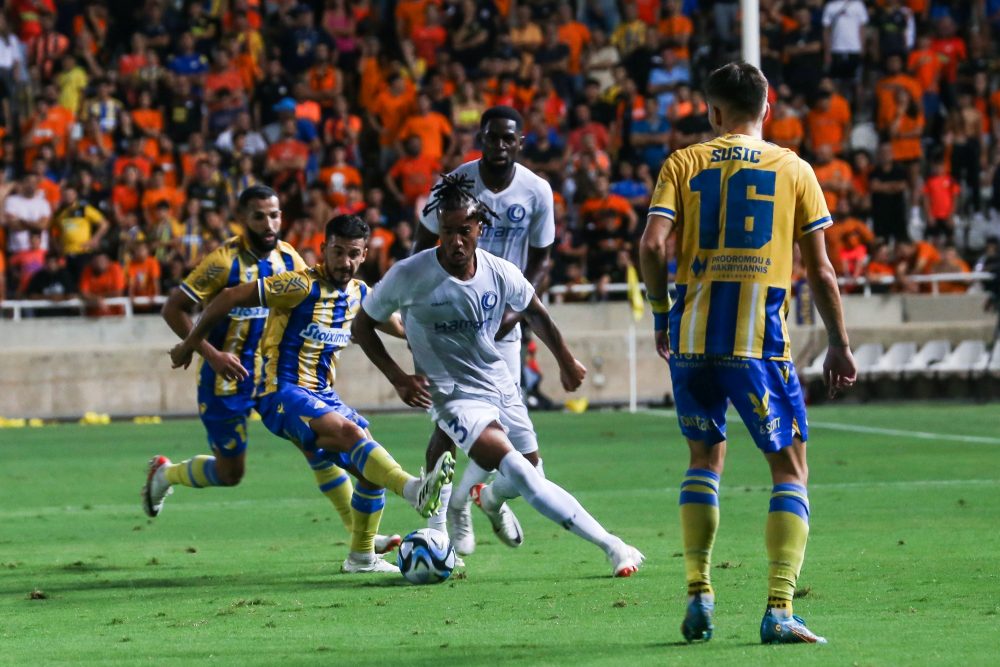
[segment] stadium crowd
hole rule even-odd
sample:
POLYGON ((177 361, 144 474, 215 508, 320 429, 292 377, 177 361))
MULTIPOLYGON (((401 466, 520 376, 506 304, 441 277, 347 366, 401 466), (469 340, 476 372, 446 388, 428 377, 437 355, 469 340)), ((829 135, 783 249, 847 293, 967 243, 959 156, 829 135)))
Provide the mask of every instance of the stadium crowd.
MULTIPOLYGON (((583 0, 577 3, 518 0, 332 0, 302 4, 281 0, 64 0, 11 0, 0 18, 0 209, 1 213, 0 298, 55 298, 78 295, 92 303, 91 314, 110 313, 100 299, 109 296, 154 296, 167 291, 231 233, 235 194, 260 181, 279 190, 286 224, 281 235, 312 265, 320 254, 323 223, 336 212, 361 213, 374 231, 362 278, 375 282, 393 262, 408 255, 419 211, 438 175, 480 155, 476 137, 481 112, 493 105, 512 105, 525 117, 523 163, 549 180, 556 195, 557 239, 553 254, 551 284, 595 284, 597 292, 574 298, 606 298, 605 284, 624 281, 658 170, 670 152, 712 136, 699 81, 717 64, 740 57, 739 3, 734 0, 583 0)), ((830 257, 843 277, 897 277, 889 290, 920 291, 909 275, 996 267, 997 245, 986 241, 1000 214, 1000 97, 996 52, 1000 39, 1000 0, 959 1, 907 0, 760 0, 761 65, 772 85, 765 137, 800 153, 814 165, 836 223, 827 233, 830 257)), ((943 283, 942 291, 965 291, 967 283, 943 283)))

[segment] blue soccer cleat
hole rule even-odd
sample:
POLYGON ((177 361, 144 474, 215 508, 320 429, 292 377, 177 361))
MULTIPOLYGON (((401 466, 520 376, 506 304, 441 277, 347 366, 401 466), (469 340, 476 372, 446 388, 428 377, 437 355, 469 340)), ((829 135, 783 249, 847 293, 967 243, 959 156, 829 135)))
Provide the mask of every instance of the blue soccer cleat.
POLYGON ((769 608, 762 619, 760 633, 762 644, 783 644, 806 643, 826 644, 828 640, 817 635, 807 628, 803 619, 796 615, 789 618, 782 618, 773 614, 769 608))
POLYGON ((712 617, 714 610, 714 601, 704 600, 699 593, 689 602, 684 620, 681 626, 681 632, 687 643, 700 640, 707 641, 711 639, 714 628, 712 617))

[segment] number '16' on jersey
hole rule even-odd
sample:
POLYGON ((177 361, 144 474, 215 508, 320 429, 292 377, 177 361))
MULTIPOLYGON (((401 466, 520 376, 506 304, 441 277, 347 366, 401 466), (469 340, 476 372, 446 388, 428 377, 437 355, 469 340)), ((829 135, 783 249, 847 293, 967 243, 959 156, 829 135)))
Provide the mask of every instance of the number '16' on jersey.
POLYGON ((790 150, 744 135, 731 134, 674 152, 663 164, 648 212, 675 221, 677 262, 677 299, 669 315, 670 348, 673 354, 720 355, 781 360, 791 360, 786 318, 790 300, 794 242, 804 235, 831 226, 832 220, 813 169, 790 150))

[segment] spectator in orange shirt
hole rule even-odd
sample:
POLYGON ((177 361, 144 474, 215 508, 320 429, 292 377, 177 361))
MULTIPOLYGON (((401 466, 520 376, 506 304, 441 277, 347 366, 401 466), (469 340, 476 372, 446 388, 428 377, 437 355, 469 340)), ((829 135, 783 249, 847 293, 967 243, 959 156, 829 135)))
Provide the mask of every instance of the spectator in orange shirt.
POLYGON ((320 170, 318 183, 322 185, 326 199, 333 208, 345 204, 347 191, 350 186, 362 187, 362 180, 360 172, 348 163, 346 158, 347 154, 346 148, 343 144, 337 143, 331 146, 329 153, 329 163, 320 170))
POLYGON ((438 60, 438 54, 447 44, 448 34, 442 23, 440 9, 435 3, 427 3, 425 10, 425 20, 424 25, 412 29, 412 40, 416 56, 423 60, 427 69, 434 67, 438 60))
POLYGON ((384 182, 388 190, 403 208, 404 218, 413 221, 416 206, 419 200, 429 194, 434 181, 440 170, 440 164, 422 155, 421 139, 413 135, 405 142, 405 155, 396 162, 385 176, 384 182))
POLYGON ((155 139, 162 133, 164 125, 163 115, 161 111, 153 106, 153 101, 151 91, 144 89, 139 93, 138 106, 131 113, 133 121, 135 124, 145 136, 155 139))
POLYGON ((858 234, 852 233, 846 235, 845 239, 838 256, 839 263, 838 274, 854 280, 861 278, 864 274, 868 259, 867 247, 862 243, 858 234))
POLYGON ((282 121, 280 140, 269 147, 267 154, 267 161, 266 170, 274 179, 273 186, 278 187, 290 180, 294 180, 305 186, 305 171, 309 156, 309 147, 303 142, 297 139, 297 126, 294 118, 287 118, 282 121))
POLYGON ((425 8, 430 0, 397 0, 395 8, 395 22, 397 35, 400 41, 412 38, 414 30, 425 25, 425 20, 426 12, 425 8))
POLYGON ((422 147, 422 155, 433 161, 440 161, 451 148, 454 130, 450 122, 441 114, 432 110, 432 104, 430 96, 422 92, 417 97, 417 112, 406 119, 400 129, 397 140, 397 150, 402 152, 402 144, 410 137, 415 136, 420 138, 422 147))
POLYGON ((826 145, 830 146, 835 154, 843 153, 846 127, 842 118, 831 110, 831 95, 822 91, 806 118, 806 125, 808 133, 810 150, 815 154, 819 151, 820 147, 826 145))
POLYGON ((387 86, 375 99, 373 113, 369 114, 369 119, 372 126, 379 134, 379 142, 381 147, 380 166, 384 169, 391 165, 397 156, 393 148, 397 139, 398 133, 404 122, 413 109, 415 104, 413 86, 399 74, 395 73, 388 78, 387 86))
POLYGON ((902 66, 902 58, 897 55, 891 55, 886 62, 886 75, 877 82, 875 89, 878 109, 876 118, 878 130, 888 130, 898 114, 897 89, 902 88, 907 90, 913 100, 921 100, 923 95, 921 87, 916 79, 903 71, 902 66))
MULTIPOLYGON (((940 261, 933 267, 932 272, 941 274, 948 273, 970 273, 970 266, 959 255, 957 249, 953 246, 949 246, 944 249, 940 261)), ((938 284, 938 293, 951 294, 965 293, 968 289, 970 283, 955 281, 943 281, 938 284)))
POLYGON ((156 208, 160 201, 167 202, 171 217, 179 217, 184 200, 184 194, 178 189, 166 184, 165 171, 158 166, 153 169, 151 177, 141 196, 141 205, 146 221, 150 223, 156 219, 156 208))
POLYGON ((850 192, 852 172, 847 162, 834 156, 833 147, 827 143, 818 147, 814 164, 814 170, 818 181, 823 191, 829 211, 834 211, 838 210, 838 202, 842 199, 846 199, 850 192))
MULTIPOLYGON (((583 52, 589 45, 591 41, 590 31, 586 25, 574 19, 574 6, 570 3, 564 2, 558 4, 557 19, 557 32, 559 41, 569 47, 569 60, 567 66, 567 73, 578 78, 581 73, 581 61, 583 52)), ((577 90, 581 86, 577 85, 577 90)))
POLYGON ((121 140, 126 152, 115 159, 112 171, 113 177, 118 177, 122 175, 128 167, 132 167, 136 168, 143 179, 147 179, 151 176, 152 170, 152 161, 145 155, 141 154, 141 140, 137 138, 121 140))
POLYGON ((894 161, 907 170, 910 176, 911 188, 916 192, 916 186, 919 179, 919 168, 922 151, 921 137, 924 129, 924 118, 919 106, 915 100, 905 88, 897 88, 896 93, 896 116, 892 121, 889 127, 889 133, 894 161))
MULTIPOLYGON (((832 209, 834 224, 825 231, 825 238, 828 256, 832 258, 838 258, 846 243, 847 236, 852 235, 857 236, 858 242, 869 247, 875 240, 874 234, 867 224, 855 215, 853 215, 847 199, 842 197, 836 209, 832 209)), ((834 267, 839 274, 842 268, 835 260, 834 267)))
POLYGON ((675 54, 679 60, 690 60, 689 42, 693 33, 693 25, 690 19, 680 11, 680 3, 676 0, 665 0, 658 26, 658 31, 664 41, 663 45, 673 48, 675 54))
POLYGON ((882 284, 881 281, 896 275, 895 265, 887 244, 883 243, 877 246, 866 269, 866 277, 871 284, 871 291, 876 294, 889 292, 891 286, 882 284))
POLYGON ((134 213, 139 209, 141 198, 141 185, 138 168, 130 164, 125 169, 118 182, 112 189, 111 200, 115 219, 120 225, 126 214, 134 213))
POLYGON ((321 42, 316 46, 315 63, 306 73, 306 81, 308 85, 308 98, 318 102, 322 110, 332 110, 337 96, 341 94, 343 86, 343 78, 340 72, 333 64, 332 54, 328 45, 321 42))
POLYGON ((804 128, 801 120, 785 99, 779 97, 772 109, 770 120, 765 127, 765 139, 777 145, 792 150, 798 154, 800 150, 804 136, 804 128))
POLYGON ((943 237, 948 240, 952 239, 954 231, 954 214, 958 197, 961 191, 959 184, 950 174, 945 172, 943 163, 935 162, 931 167, 931 174, 927 179, 923 188, 923 200, 927 223, 925 234, 928 238, 934 238, 943 237))
POLYGON ((153 297, 160 295, 160 287, 161 267, 156 258, 151 256, 149 246, 145 241, 139 241, 134 244, 132 255, 127 264, 128 290, 128 297, 153 297))
POLYGON ((85 315, 92 317, 97 317, 113 315, 124 315, 124 310, 122 306, 107 306, 104 299, 123 296, 126 286, 126 281, 124 272, 119 264, 112 262, 106 253, 100 252, 95 254, 90 263, 84 270, 81 277, 79 289, 81 297, 86 304, 85 315))
POLYGON ((513 47, 523 52, 532 53, 538 49, 544 41, 544 37, 541 28, 533 18, 531 6, 519 2, 516 9, 516 21, 514 21, 510 31, 511 43, 513 47))
POLYGON ((929 35, 923 34, 917 38, 917 48, 910 53, 907 62, 907 70, 912 75, 923 90, 922 103, 925 119, 936 119, 940 109, 940 80, 942 71, 946 58, 941 54, 931 48, 931 39, 929 35))

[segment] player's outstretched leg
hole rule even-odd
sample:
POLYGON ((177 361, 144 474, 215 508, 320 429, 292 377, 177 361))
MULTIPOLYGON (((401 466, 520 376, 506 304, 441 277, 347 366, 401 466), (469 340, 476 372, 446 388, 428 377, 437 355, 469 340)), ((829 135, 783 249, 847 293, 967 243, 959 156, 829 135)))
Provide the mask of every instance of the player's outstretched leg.
POLYGON ((166 497, 172 493, 174 484, 196 488, 234 486, 240 482, 243 473, 245 454, 238 457, 228 458, 218 458, 214 456, 200 455, 175 464, 163 456, 155 456, 150 460, 147 471, 147 479, 141 491, 143 509, 148 516, 155 517, 160 513, 166 497))
MULTIPOLYGON (((600 547, 612 562, 614 576, 629 576, 638 570, 644 558, 639 551, 605 530, 580 504, 575 498, 559 486, 544 478, 524 456, 512 448, 502 429, 495 425, 485 429, 470 450, 470 454, 484 469, 499 458, 498 471, 530 505, 546 517, 581 537, 600 547)), ((495 512, 506 499, 495 497, 496 484, 479 489, 479 505, 488 513, 495 512)))
POLYGON ((342 566, 342 573, 370 573, 374 572, 399 573, 398 567, 378 557, 375 552, 374 542, 385 503, 385 488, 372 488, 371 484, 359 482, 359 486, 355 488, 351 502, 353 525, 350 553, 342 566))

